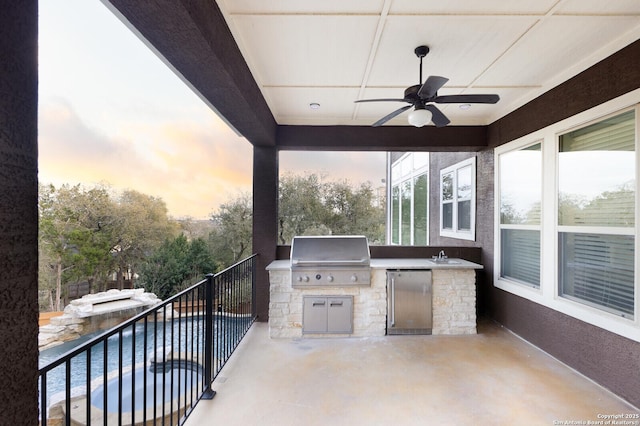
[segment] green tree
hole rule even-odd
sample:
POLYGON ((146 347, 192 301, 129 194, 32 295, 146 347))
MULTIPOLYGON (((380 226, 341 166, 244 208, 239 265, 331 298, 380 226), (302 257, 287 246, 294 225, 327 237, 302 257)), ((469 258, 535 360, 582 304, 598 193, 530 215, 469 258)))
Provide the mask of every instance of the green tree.
POLYGON ((134 274, 137 267, 167 238, 175 235, 178 226, 168 218, 166 206, 162 200, 133 191, 126 191, 118 198, 114 199, 109 188, 103 185, 88 189, 78 185, 74 186, 64 185, 59 188, 48 185, 39 187, 39 249, 40 289, 47 293, 51 310, 60 310, 65 283, 86 280, 93 286, 105 283, 110 273, 116 271, 121 285, 123 273, 134 274))
POLYGON ((189 246, 185 236, 181 235, 174 239, 166 239, 154 253, 140 266, 140 277, 146 291, 155 293, 160 299, 165 299, 174 293, 176 287, 180 285, 188 272, 188 266, 189 246))
POLYGON ((385 210, 375 203, 375 193, 370 183, 365 183, 355 188, 346 180, 329 183, 326 187, 325 203, 330 215, 327 224, 333 234, 343 235, 348 234, 366 235, 371 243, 380 243, 384 240, 385 222, 385 210))
POLYGON ((252 224, 253 215, 252 210, 252 200, 250 194, 242 193, 235 199, 227 203, 221 205, 211 218, 214 223, 214 229, 210 234, 209 239, 212 251, 220 267, 227 267, 237 262, 243 258, 251 254, 252 224))
POLYGON ((72 254, 73 268, 69 270, 68 278, 73 281, 87 280, 92 284, 106 281, 108 275, 113 269, 113 258, 110 254, 114 239, 113 213, 114 203, 109 193, 110 189, 104 186, 99 186, 83 190, 76 194, 76 202, 74 206, 79 226, 75 227, 70 233, 69 237, 74 249, 72 254))
POLYGON ((167 238, 141 266, 140 271, 141 280, 146 290, 155 293, 160 299, 165 299, 204 278, 206 273, 214 272, 214 263, 206 242, 202 239, 197 239, 189 242, 184 234, 171 239, 167 238))
POLYGON ((317 233, 330 233, 327 223, 331 214, 324 203, 324 196, 326 192, 326 184, 322 182, 322 177, 315 174, 303 176, 288 174, 281 177, 279 184, 279 244, 290 244, 293 236, 317 233))
POLYGON ((56 202, 56 188, 52 185, 39 187, 39 253, 40 271, 45 273, 39 274, 39 287, 49 292, 51 304, 51 309, 56 311, 60 310, 60 305, 62 289, 62 272, 71 266, 69 240, 66 234, 72 225, 72 220, 56 202), (56 294, 52 298, 51 294, 56 294))
MULTIPOLYGON (((301 176, 289 174, 281 177, 279 184, 279 244, 289 244, 295 235, 323 235, 356 234, 366 235, 371 243, 383 242, 385 227, 385 216, 384 201, 377 200, 375 192, 369 183, 354 187, 346 180, 335 182, 323 182, 323 178, 316 174, 301 176)), ((215 229, 210 233, 209 241, 219 267, 229 266, 250 254, 252 230, 252 212, 251 199, 248 194, 242 194, 235 199, 220 206, 219 210, 211 216, 215 229)))
POLYGON ((188 279, 192 282, 189 283, 192 284, 202 279, 206 274, 216 272, 216 266, 207 243, 203 238, 198 238, 191 241, 189 249, 190 266, 190 270, 188 279))
POLYGON ((78 185, 74 186, 64 185, 57 190, 53 185, 39 187, 39 242, 41 279, 39 288, 55 293, 55 298, 51 297, 51 309, 60 310, 64 282, 86 279, 91 283, 105 278, 112 266, 112 260, 109 254, 112 238, 108 224, 110 220, 109 216, 113 206, 106 187, 96 187, 88 190, 78 185))
POLYGON ((356 234, 366 235, 371 242, 382 242, 384 238, 385 223, 385 211, 382 203, 376 202, 375 193, 369 182, 355 187, 347 180, 328 182, 323 182, 322 177, 315 174, 304 176, 286 175, 280 180, 279 197, 279 243, 284 244, 290 243, 293 237, 297 235, 333 235, 356 234))
POLYGON ((114 242, 111 249, 116 265, 117 281, 120 288, 125 274, 133 277, 145 259, 168 238, 174 237, 178 231, 178 225, 170 220, 166 206, 162 199, 131 190, 123 191, 117 202, 114 211, 114 242))

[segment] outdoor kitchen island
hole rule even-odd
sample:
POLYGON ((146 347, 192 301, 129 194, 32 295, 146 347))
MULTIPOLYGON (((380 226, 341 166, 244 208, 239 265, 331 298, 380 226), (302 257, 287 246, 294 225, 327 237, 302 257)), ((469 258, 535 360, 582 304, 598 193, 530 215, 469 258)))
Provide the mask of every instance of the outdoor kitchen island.
POLYGON ((270 279, 269 325, 271 338, 327 337, 344 336, 355 336, 359 337, 382 336, 387 335, 387 316, 388 308, 387 285, 387 270, 430 270, 432 277, 432 309, 433 321, 431 334, 476 334, 476 269, 483 269, 481 265, 461 259, 448 259, 440 261, 425 258, 417 259, 374 259, 370 260, 370 284, 351 283, 344 285, 310 284, 296 285, 292 279, 292 262, 288 260, 276 260, 267 267, 270 279), (304 326, 303 313, 307 301, 308 307, 316 303, 320 305, 326 297, 326 306, 336 304, 351 303, 349 315, 352 322, 350 330, 328 330, 324 332, 315 332, 303 331, 304 326))

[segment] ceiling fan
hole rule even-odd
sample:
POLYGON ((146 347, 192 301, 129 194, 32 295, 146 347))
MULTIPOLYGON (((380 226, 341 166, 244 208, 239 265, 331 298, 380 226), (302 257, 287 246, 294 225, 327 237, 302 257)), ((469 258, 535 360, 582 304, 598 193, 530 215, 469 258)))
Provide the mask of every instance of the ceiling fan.
MULTIPOLYGON (((398 99, 393 98, 356 100, 355 103, 374 102, 405 102, 409 104, 394 111, 375 122, 372 126, 378 127, 407 110, 414 107, 408 118, 409 123, 417 127, 421 127, 432 121, 436 127, 444 127, 451 122, 433 103, 439 104, 462 103, 466 104, 473 103, 494 104, 499 101, 499 96, 495 94, 474 94, 446 95, 438 96, 437 92, 449 79, 444 77, 436 76, 429 76, 424 83, 408 87, 404 92, 404 98, 398 99)), ((417 46, 414 51, 416 55, 420 60, 420 82, 422 82, 422 60, 430 50, 427 46, 417 46)))

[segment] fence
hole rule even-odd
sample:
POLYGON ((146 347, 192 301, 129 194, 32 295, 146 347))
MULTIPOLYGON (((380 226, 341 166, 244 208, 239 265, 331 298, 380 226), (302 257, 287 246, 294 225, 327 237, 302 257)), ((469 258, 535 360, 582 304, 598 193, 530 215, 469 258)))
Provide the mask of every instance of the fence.
POLYGON ((215 396, 211 384, 255 319, 255 254, 219 273, 209 275, 201 282, 116 327, 93 338, 39 369, 40 383, 40 422, 41 426, 64 424, 108 425, 119 424, 143 425, 154 424, 169 425, 182 424, 200 399, 215 396))

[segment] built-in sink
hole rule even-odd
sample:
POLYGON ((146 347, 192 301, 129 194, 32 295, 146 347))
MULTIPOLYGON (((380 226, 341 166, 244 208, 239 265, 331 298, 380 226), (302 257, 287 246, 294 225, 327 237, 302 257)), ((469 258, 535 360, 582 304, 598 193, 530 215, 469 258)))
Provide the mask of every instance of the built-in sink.
POLYGON ((456 259, 443 258, 440 258, 436 259, 427 259, 428 261, 433 263, 436 264, 459 264, 461 263, 460 260, 456 259))

